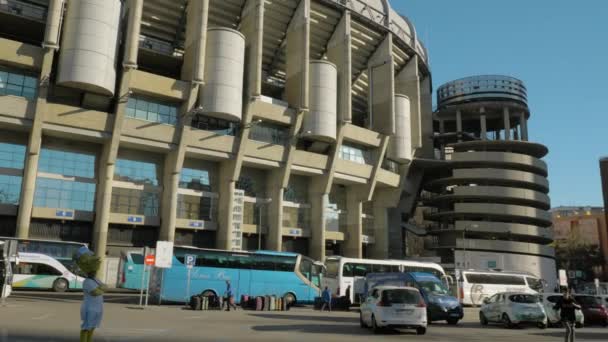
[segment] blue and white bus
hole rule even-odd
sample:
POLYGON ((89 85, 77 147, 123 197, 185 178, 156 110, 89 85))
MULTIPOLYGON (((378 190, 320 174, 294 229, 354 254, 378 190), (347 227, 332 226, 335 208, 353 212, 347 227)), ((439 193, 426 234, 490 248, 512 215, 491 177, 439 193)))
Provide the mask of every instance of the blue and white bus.
POLYGON ((226 288, 226 281, 230 279, 236 303, 240 301, 241 295, 258 296, 273 295, 284 298, 289 303, 311 303, 320 293, 321 276, 323 265, 307 257, 295 253, 266 251, 246 252, 240 252, 175 246, 172 267, 167 269, 154 269, 151 274, 150 287, 150 295, 153 301, 163 302, 183 302, 188 300, 187 285, 187 278, 188 270, 184 263, 185 255, 196 255, 196 265, 191 269, 190 282, 190 294, 198 294, 223 296, 226 288))
POLYGON ((138 251, 125 251, 121 252, 121 255, 119 267, 119 278, 118 287, 120 288, 136 290, 140 290, 142 286, 142 278, 147 279, 149 271, 146 268, 144 264, 144 258, 142 250, 138 251), (146 275, 143 275, 144 271, 146 275))

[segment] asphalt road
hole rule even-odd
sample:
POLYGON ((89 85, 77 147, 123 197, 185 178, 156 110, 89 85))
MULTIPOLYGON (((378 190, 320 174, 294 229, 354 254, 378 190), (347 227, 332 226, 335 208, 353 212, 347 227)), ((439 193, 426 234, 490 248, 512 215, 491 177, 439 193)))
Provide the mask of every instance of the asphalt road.
MULTIPOLYGON (((477 321, 477 310, 467 309, 465 318, 457 327, 439 323, 430 325, 426 336, 416 336, 413 332, 391 333, 375 336, 368 330, 360 328, 357 312, 320 312, 304 307, 285 312, 260 312, 239 310, 235 312, 205 311, 189 311, 179 305, 167 306, 151 306, 143 311, 137 307, 138 297, 132 294, 113 293, 105 297, 105 313, 102 327, 96 332, 96 341, 144 341, 148 342, 165 341, 313 341, 369 341, 372 336, 374 340, 445 341, 489 341, 493 342, 508 341, 563 341, 563 329, 542 329, 532 328, 507 330, 499 326, 481 327, 477 321)), ((79 325, 79 307, 82 294, 77 293, 61 294, 33 292, 22 292, 12 295, 0 310, 0 342, 15 341, 57 342, 78 341, 79 325)), ((608 341, 608 328, 586 327, 577 332, 577 341, 603 342, 608 341)))

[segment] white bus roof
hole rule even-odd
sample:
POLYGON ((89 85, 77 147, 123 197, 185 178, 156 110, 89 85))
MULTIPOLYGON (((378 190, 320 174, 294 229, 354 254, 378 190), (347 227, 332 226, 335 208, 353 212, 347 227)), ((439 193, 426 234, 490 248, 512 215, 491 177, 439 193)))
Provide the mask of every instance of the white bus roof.
POLYGON ((348 262, 352 262, 366 264, 396 265, 407 265, 426 266, 430 266, 438 268, 443 269, 439 264, 431 262, 420 261, 410 260, 397 260, 393 259, 389 260, 373 259, 351 258, 339 256, 326 257, 326 261, 333 260, 348 262))
POLYGON ((501 274, 506 275, 513 275, 530 276, 538 278, 539 277, 529 272, 517 271, 511 271, 491 270, 493 269, 486 270, 468 269, 466 270, 461 270, 461 273, 474 274, 488 274, 497 275, 501 274))

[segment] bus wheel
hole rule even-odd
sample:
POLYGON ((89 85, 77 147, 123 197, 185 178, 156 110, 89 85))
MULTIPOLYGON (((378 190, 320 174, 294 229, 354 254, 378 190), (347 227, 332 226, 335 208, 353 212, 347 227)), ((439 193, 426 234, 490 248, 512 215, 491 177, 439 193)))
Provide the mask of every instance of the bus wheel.
POLYGON ((296 302, 296 298, 294 294, 292 293, 288 293, 284 295, 283 300, 285 301, 286 305, 291 306, 295 304, 296 302))
POLYGON ((68 290, 69 286, 68 281, 62 278, 59 278, 55 280, 52 286, 53 291, 58 292, 64 292, 68 290))
POLYGON ((215 292, 211 290, 207 290, 203 291, 201 295, 204 297, 209 297, 216 296, 215 292))

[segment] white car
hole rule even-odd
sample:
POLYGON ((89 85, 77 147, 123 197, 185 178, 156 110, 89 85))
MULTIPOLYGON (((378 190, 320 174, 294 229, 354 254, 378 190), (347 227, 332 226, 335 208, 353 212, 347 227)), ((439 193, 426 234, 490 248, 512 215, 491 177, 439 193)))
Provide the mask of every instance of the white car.
POLYGON ((519 292, 502 292, 485 299, 479 313, 479 317, 481 325, 486 325, 491 322, 496 323, 502 323, 507 329, 518 325, 527 324, 532 324, 537 326, 542 329, 546 328, 548 323, 546 313, 540 301, 539 295, 519 292))
MULTIPOLYGON (((559 310, 554 310, 554 307, 558 300, 563 297, 563 294, 557 293, 542 293, 542 303, 544 308, 547 315, 548 323, 551 326, 556 326, 561 324, 561 318, 559 310)), ((576 310, 576 321, 575 323, 577 328, 580 328, 584 326, 584 316, 581 310, 576 310)))
POLYGON ((380 333, 383 328, 396 329, 415 329, 417 334, 422 335, 426 333, 427 323, 427 312, 425 302, 418 289, 412 287, 394 286, 379 286, 372 289, 360 307, 360 321, 361 327, 371 327, 374 333, 380 333))

